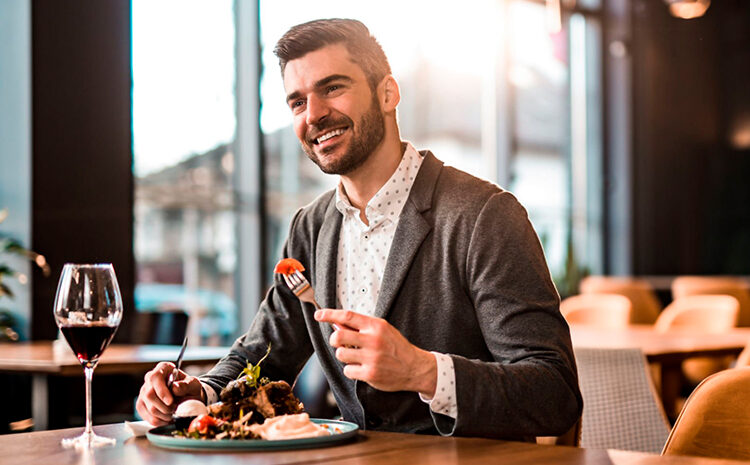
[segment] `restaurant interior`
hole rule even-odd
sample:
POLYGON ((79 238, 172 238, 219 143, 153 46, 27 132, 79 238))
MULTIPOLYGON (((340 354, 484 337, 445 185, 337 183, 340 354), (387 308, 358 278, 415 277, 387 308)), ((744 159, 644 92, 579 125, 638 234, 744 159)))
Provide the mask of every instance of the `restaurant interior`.
MULTIPOLYGON (((65 263, 112 263, 122 298, 122 322, 96 370, 93 392, 93 425, 117 425, 140 420, 134 405, 145 373, 160 360, 174 361, 184 340, 189 340, 183 366, 188 373, 203 374, 246 331, 270 285, 294 213, 338 182, 308 161, 293 131, 273 45, 290 26, 316 18, 339 17, 361 19, 383 46, 401 90, 398 118, 402 137, 451 165, 510 190, 524 206, 541 243, 572 336, 585 410, 571 437, 538 439, 561 450, 558 463, 657 463, 663 454, 750 460, 750 256, 750 2, 743 0, 503 0, 354 2, 277 0, 3 0, 0 4, 0 397, 11 401, 0 412, 0 447, 35 443, 55 431, 79 432, 86 421, 84 373, 58 328, 53 314, 60 276, 65 263)), ((485 454, 517 451, 518 463, 546 463, 521 445, 481 439, 425 444, 426 439, 393 437, 390 448, 402 447, 404 462, 475 463, 485 454)), ((300 374, 294 390, 312 417, 333 419, 341 415, 314 357, 300 374)), ((87 463, 128 460, 182 463, 192 454, 174 460, 140 438, 87 463)), ((305 463, 311 456, 263 456, 264 463, 305 463)), ((337 446, 314 460, 347 463, 337 446)), ((378 445, 378 436, 361 437, 340 449, 378 445)), ((385 463, 389 455, 372 452, 357 463, 385 463)), ((52 448, 32 458, 39 463, 60 452, 52 448)))

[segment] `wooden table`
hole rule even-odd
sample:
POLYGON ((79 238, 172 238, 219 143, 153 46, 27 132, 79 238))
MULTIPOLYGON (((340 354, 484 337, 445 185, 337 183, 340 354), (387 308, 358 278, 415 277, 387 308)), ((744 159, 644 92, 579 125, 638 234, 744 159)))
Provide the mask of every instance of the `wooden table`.
POLYGON ((309 464, 410 465, 431 463, 438 464, 477 464, 502 463, 508 465, 657 465, 661 464, 680 465, 731 465, 739 462, 725 460, 674 456, 668 457, 632 452, 585 449, 557 446, 547 446, 505 441, 474 438, 452 438, 381 432, 361 432, 353 442, 333 447, 288 451, 192 452, 163 449, 153 445, 144 438, 133 438, 121 423, 95 427, 96 432, 117 439, 117 445, 88 451, 65 449, 60 445, 61 438, 77 436, 83 429, 76 428, 0 436, 0 463, 20 463, 32 465, 66 464, 99 465, 113 463, 133 465, 200 465, 292 464, 309 464))
MULTIPOLYGON (((32 374, 32 413, 35 429, 40 430, 46 429, 48 424, 48 384, 50 376, 83 376, 83 371, 79 362, 65 342, 39 341, 16 343, 0 343, 0 372, 32 374)), ((125 345, 113 344, 105 351, 95 371, 95 375, 110 374, 142 374, 149 370, 157 363, 164 360, 175 360, 179 352, 180 346, 134 345, 125 345)), ((229 351, 227 347, 187 347, 182 366, 213 364, 229 351)))
POLYGON ((640 348, 650 363, 658 365, 660 372, 660 392, 663 404, 668 415, 673 421, 678 413, 675 405, 678 398, 682 380, 681 365, 684 360, 693 357, 721 357, 738 355, 750 341, 750 328, 735 328, 728 332, 719 334, 705 334, 692 331, 673 331, 665 333, 656 333, 651 325, 632 325, 628 328, 616 329, 601 329, 583 325, 571 325, 571 335, 574 347, 597 348, 640 348))

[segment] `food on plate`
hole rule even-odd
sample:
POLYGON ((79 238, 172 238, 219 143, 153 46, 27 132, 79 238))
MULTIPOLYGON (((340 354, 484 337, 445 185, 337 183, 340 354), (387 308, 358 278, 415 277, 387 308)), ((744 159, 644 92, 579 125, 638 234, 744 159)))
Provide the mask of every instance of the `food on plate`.
POLYGON ((297 271, 301 272, 305 270, 304 266, 297 260, 293 258, 284 258, 277 263, 274 269, 274 273, 277 273, 286 275, 290 275, 297 271))
POLYGON ((293 393, 290 385, 285 381, 270 381, 267 377, 260 377, 260 366, 272 350, 269 344, 267 352, 255 365, 248 362, 240 377, 230 382, 220 393, 220 402, 205 406, 201 405, 205 411, 186 400, 179 405, 175 416, 187 417, 195 414, 187 426, 176 424, 174 435, 198 439, 272 439, 281 439, 285 433, 290 438, 311 437, 323 435, 319 431, 327 431, 310 422, 309 417, 304 411, 304 406, 293 393), (284 417, 291 418, 267 423, 271 420, 284 417))
POLYGON ((284 415, 266 419, 263 424, 255 424, 250 426, 250 430, 257 436, 263 439, 269 440, 292 439, 323 436, 327 436, 331 434, 327 429, 313 423, 306 412, 292 415, 284 415))
POLYGON ((177 429, 187 429, 193 420, 198 416, 208 414, 208 408, 201 401, 192 399, 181 402, 178 406, 173 416, 174 421, 177 429))
POLYGON ((224 423, 207 414, 201 414, 193 419, 189 425, 188 429, 188 433, 192 433, 204 436, 208 436, 209 434, 214 435, 218 432, 218 428, 224 423))

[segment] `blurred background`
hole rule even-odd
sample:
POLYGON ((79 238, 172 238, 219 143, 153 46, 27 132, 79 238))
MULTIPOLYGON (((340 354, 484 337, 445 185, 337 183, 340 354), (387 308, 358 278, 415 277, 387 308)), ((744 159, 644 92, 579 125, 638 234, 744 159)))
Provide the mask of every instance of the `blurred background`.
MULTIPOLYGON (((293 213, 336 183, 305 158, 294 135, 272 46, 291 25, 322 17, 360 18, 381 42, 402 90, 399 115, 402 137, 446 162, 511 190, 524 205, 544 247, 550 269, 562 297, 574 294, 582 277, 592 274, 666 278, 681 274, 750 275, 750 89, 750 2, 735 0, 619 0, 507 0, 335 2, 224 0, 115 0, 105 1, 5 0, 0 3, 0 210, 8 209, 0 231, 46 257, 52 271, 48 277, 22 257, 0 255, 0 259, 26 279, 7 283, 14 297, 0 295, 0 308, 20 341, 56 339, 52 305, 60 269, 65 262, 114 262, 125 305, 125 315, 115 342, 179 344, 187 332, 193 345, 228 345, 247 328, 269 284, 293 213)), ((101 385, 127 386, 135 396, 140 379, 100 380, 101 385)), ((57 420, 60 426, 79 422, 82 412, 68 412, 57 420)), ((23 395, 24 377, 11 382, 23 395)), ((59 380, 61 390, 78 380, 59 380)), ((120 411, 132 413, 131 397, 120 411)))

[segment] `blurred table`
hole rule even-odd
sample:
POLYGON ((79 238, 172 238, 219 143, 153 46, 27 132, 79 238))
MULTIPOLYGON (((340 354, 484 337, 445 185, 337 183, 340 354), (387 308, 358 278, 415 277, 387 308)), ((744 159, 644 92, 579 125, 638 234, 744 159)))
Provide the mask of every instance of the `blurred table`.
POLYGON ((676 401, 679 395, 682 378, 681 365, 684 360, 693 357, 712 357, 737 356, 750 341, 750 328, 735 328, 726 333, 716 334, 706 334, 691 330, 679 331, 675 330, 665 333, 657 333, 651 325, 632 325, 626 328, 616 329, 602 329, 581 325, 571 325, 571 336, 574 347, 597 348, 640 348, 650 363, 658 365, 660 373, 660 394, 665 410, 673 421, 676 416, 676 401))
POLYGON ((739 462, 733 461, 692 457, 671 456, 667 457, 642 453, 541 445, 477 438, 461 438, 363 431, 351 442, 333 447, 286 451, 253 451, 197 452, 164 449, 152 445, 146 438, 133 438, 121 423, 94 427, 97 433, 118 439, 116 445, 88 451, 65 449, 60 445, 60 439, 79 435, 82 428, 38 432, 0 436, 0 449, 5 457, 16 463, 47 465, 53 463, 92 465, 110 463, 126 463, 130 465, 192 465, 199 463, 208 465, 271 464, 303 464, 316 463, 337 464, 388 465, 433 463, 442 465, 499 463, 515 465, 650 465, 668 464, 673 465, 731 465, 739 462))
MULTIPOLYGON (((83 376, 82 366, 64 341, 35 341, 37 342, 0 343, 0 372, 23 374, 30 374, 32 378, 32 413, 35 429, 39 430, 46 429, 48 424, 48 388, 49 376, 83 376)), ((105 350, 95 371, 95 376, 105 374, 143 374, 160 361, 174 361, 179 353, 180 346, 136 345, 113 344, 105 350)), ((182 366, 213 364, 230 350, 226 347, 187 347, 182 366)))

